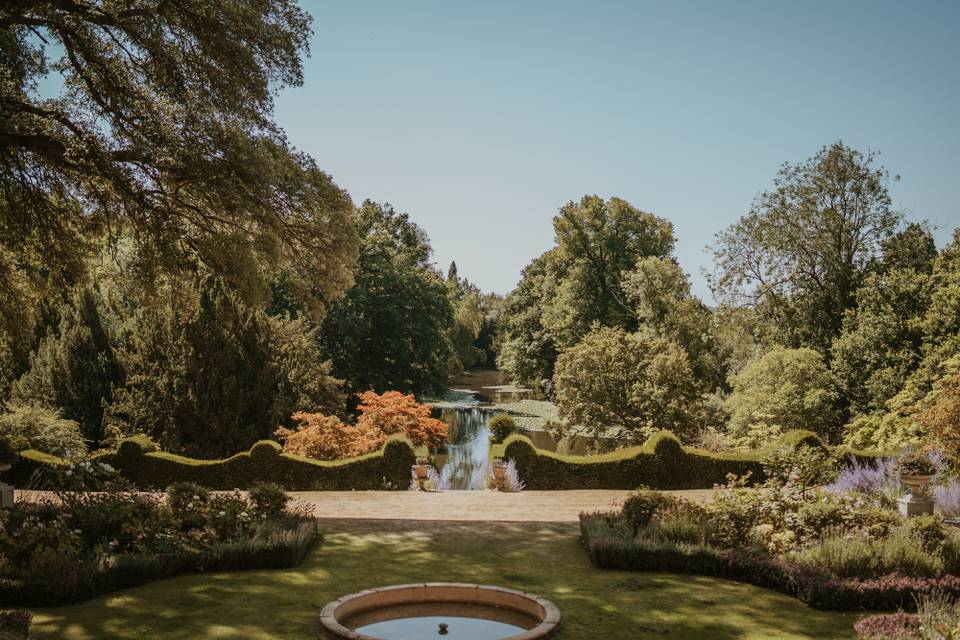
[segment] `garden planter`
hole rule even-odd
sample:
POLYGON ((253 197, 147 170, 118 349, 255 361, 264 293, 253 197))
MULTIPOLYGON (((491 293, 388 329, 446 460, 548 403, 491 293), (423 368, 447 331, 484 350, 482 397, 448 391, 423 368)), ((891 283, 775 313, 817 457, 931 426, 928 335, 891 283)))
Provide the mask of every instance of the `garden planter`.
POLYGON ((415 464, 413 467, 415 478, 421 491, 425 490, 424 487, 425 482, 429 479, 429 474, 431 467, 429 464, 415 464))
MULTIPOLYGON (((15 491, 13 487, 0 481, 0 508, 10 508, 13 506, 15 498, 15 491)), ((0 463, 0 473, 8 471, 11 467, 11 465, 7 463, 0 463)))
POLYGON ((493 461, 492 468, 494 481, 497 489, 503 491, 505 487, 507 464, 501 460, 493 461))
POLYGON ((901 474, 901 482, 909 489, 910 493, 898 499, 898 505, 901 514, 908 517, 919 515, 932 514, 934 509, 934 500, 926 490, 934 475, 922 474, 901 474))

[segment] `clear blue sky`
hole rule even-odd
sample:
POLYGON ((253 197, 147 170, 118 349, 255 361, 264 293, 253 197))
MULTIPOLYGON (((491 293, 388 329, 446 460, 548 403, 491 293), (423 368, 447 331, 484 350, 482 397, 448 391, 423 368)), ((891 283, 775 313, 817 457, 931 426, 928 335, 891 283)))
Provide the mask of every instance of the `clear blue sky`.
POLYGON ((823 145, 839 139, 855 147, 880 151, 882 164, 903 178, 891 188, 895 201, 911 217, 936 224, 941 246, 960 219, 960 2, 786 1, 535 2, 371 1, 304 2, 314 17, 312 56, 306 63, 304 88, 285 90, 278 99, 278 119, 295 145, 311 154, 358 203, 368 197, 409 213, 429 233, 439 266, 455 259, 461 272, 484 289, 506 293, 516 284, 522 267, 553 244, 552 218, 561 205, 584 194, 621 197, 674 223, 680 264, 693 277, 696 293, 710 300, 700 269, 712 267, 706 247, 716 233, 745 212, 756 194, 769 186, 780 163, 807 159, 823 145))

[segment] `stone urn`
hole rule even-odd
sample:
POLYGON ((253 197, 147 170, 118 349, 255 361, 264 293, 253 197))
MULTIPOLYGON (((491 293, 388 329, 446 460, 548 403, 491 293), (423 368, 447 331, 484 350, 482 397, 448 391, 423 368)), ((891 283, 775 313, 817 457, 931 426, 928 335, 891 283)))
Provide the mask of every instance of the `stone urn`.
POLYGON ((426 460, 417 460, 416 464, 413 465, 413 470, 416 481, 421 491, 425 490, 424 486, 429 477, 431 466, 426 460))
POLYGON ((506 477, 507 463, 501 459, 495 459, 492 464, 492 469, 494 481, 497 489, 502 491, 505 487, 506 477))
POLYGON ((934 513, 934 500, 929 491, 929 485, 934 477, 934 473, 920 473, 904 470, 901 474, 901 482, 910 492, 898 499, 898 506, 901 514, 908 517, 930 514, 934 513))
MULTIPOLYGON (((0 508, 10 508, 13 506, 15 498, 14 488, 0 481, 0 508)), ((12 466, 10 463, 4 462, 0 462, 0 474, 10 470, 12 466)))

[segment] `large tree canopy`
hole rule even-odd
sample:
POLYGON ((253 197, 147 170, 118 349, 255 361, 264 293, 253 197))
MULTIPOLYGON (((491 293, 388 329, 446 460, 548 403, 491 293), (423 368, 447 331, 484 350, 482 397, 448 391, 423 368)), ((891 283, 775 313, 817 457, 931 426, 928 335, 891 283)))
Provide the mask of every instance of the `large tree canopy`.
MULTIPOLYGON (((222 276, 249 301, 263 302, 269 291, 264 284, 280 271, 304 302, 324 304, 347 289, 358 242, 350 217, 351 201, 309 157, 292 149, 272 118, 274 91, 302 81, 301 56, 307 52, 311 18, 292 0, 257 0, 229 3, 176 0, 66 0, 30 2, 11 0, 0 5, 0 254, 0 273, 17 271, 33 277, 74 278, 84 270, 85 256, 103 239, 125 233, 135 241, 144 272, 204 268, 222 276), (49 95, 59 75, 63 90, 49 95), (39 82, 47 75, 53 76, 41 93, 39 82)), ((12 313, 18 307, 5 300, 1 308, 12 313)), ((4 313, 8 326, 19 320, 4 313)))
POLYGON ((596 325, 622 328, 628 331, 636 331, 639 321, 636 309, 624 288, 624 278, 643 257, 667 257, 674 250, 673 226, 666 220, 640 210, 620 198, 603 199, 597 196, 585 196, 578 202, 567 202, 554 219, 556 246, 530 263, 525 270, 517 287, 506 299, 501 320, 503 340, 497 362, 519 382, 549 393, 555 360, 560 351, 572 347, 596 325))
POLYGON ((714 249, 718 272, 713 282, 715 294, 724 301, 756 307, 779 340, 793 346, 807 345, 825 351, 840 332, 844 311, 853 305, 855 293, 872 261, 879 253, 884 241, 892 236, 901 222, 901 214, 893 206, 887 187, 890 178, 886 169, 875 167, 876 154, 863 154, 838 142, 820 150, 813 158, 795 165, 785 164, 774 179, 774 188, 760 195, 747 215, 719 235, 714 249))
POLYGON ((672 225, 666 220, 638 209, 620 198, 603 199, 594 195, 564 205, 553 220, 557 249, 555 255, 561 275, 556 297, 545 317, 564 346, 571 346, 590 330, 593 323, 633 330, 637 325, 636 315, 623 290, 622 282, 624 273, 634 268, 638 258, 646 256, 664 257, 671 254, 675 242, 672 225))
POLYGON ((324 322, 322 342, 325 354, 332 360, 335 375, 346 380, 349 388, 360 391, 373 389, 378 392, 393 390, 419 393, 442 390, 446 380, 451 351, 447 333, 454 319, 446 282, 429 263, 430 247, 425 233, 404 214, 398 214, 391 206, 365 201, 357 213, 357 225, 363 241, 353 287, 330 308, 324 322))

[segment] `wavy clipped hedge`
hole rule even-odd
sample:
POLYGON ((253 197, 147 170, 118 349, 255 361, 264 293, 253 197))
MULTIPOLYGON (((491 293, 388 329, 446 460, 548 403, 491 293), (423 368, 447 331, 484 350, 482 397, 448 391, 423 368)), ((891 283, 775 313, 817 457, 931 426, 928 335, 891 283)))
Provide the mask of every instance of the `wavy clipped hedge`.
MULTIPOLYGON (((212 489, 247 488, 257 482, 273 482, 289 490, 353 490, 406 489, 410 480, 410 469, 417 458, 414 449, 407 439, 396 437, 388 440, 381 449, 359 457, 335 461, 321 461, 283 453, 280 445, 272 441, 261 441, 253 445, 250 450, 222 460, 198 460, 160 451, 146 438, 133 437, 123 440, 117 449, 97 455, 96 460, 110 465, 139 489, 164 489, 176 481, 191 481, 212 489)), ((11 472, 13 483, 23 486, 39 467, 64 464, 64 460, 29 449, 23 453, 11 472)))
POLYGON ((686 489, 709 488, 716 484, 725 482, 727 474, 745 475, 750 472, 753 479, 762 480, 763 468, 758 454, 716 454, 683 447, 675 435, 667 431, 660 431, 641 446, 618 450, 607 454, 583 456, 566 456, 536 449, 529 439, 520 435, 513 435, 505 441, 503 457, 515 460, 520 476, 528 489, 634 489, 640 485, 656 489, 686 489))
MULTIPOLYGON (((764 480, 763 452, 714 453, 683 446, 675 435, 668 431, 661 431, 650 438, 642 446, 623 449, 604 454, 584 456, 567 456, 537 449, 529 439, 521 435, 514 435, 492 450, 493 455, 515 460, 519 474, 527 489, 542 490, 573 489, 633 489, 643 485, 652 489, 706 489, 725 482, 728 474, 744 475, 749 472, 754 483, 764 480)), ((826 445, 812 432, 799 430, 786 433, 771 446, 814 446, 826 449, 826 445)), ((837 449, 835 453, 867 460, 875 458, 874 453, 837 449)))

